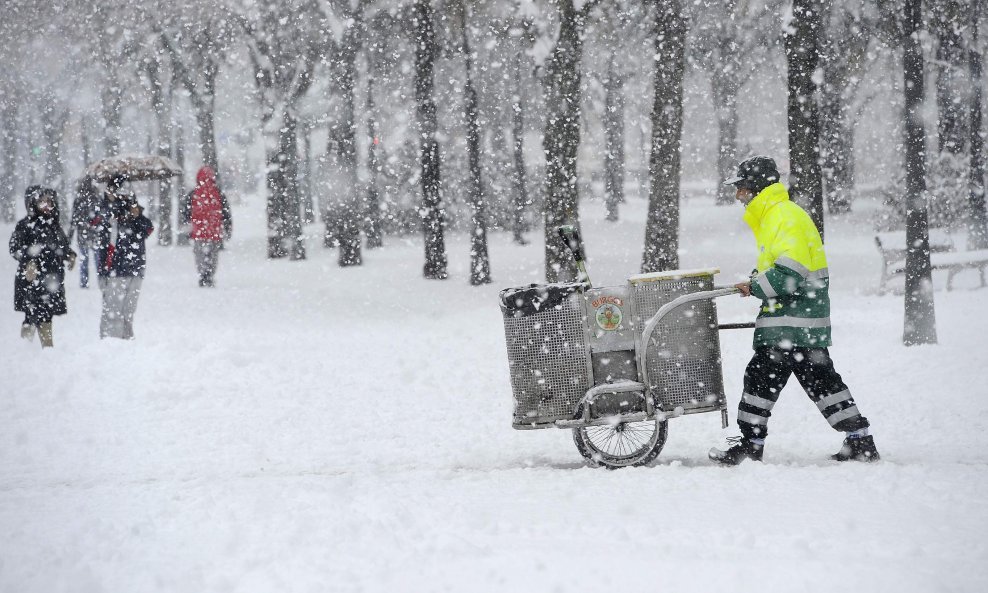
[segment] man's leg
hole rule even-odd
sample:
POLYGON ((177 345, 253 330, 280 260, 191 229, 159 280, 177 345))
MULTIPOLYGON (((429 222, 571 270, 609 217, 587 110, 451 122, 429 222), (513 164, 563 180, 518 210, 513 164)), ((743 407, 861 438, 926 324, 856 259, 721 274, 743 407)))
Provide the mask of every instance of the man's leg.
POLYGON ((744 391, 738 410, 738 426, 743 436, 748 439, 764 439, 767 435, 767 423, 773 408, 792 373, 791 362, 791 351, 768 347, 757 348, 746 369, 744 379, 744 391))
POLYGON ((744 379, 744 390, 738 410, 737 421, 742 435, 740 439, 729 439, 733 445, 724 451, 713 449, 708 454, 711 459, 725 465, 736 465, 746 458, 760 460, 763 452, 764 440, 767 435, 767 423, 773 407, 792 372, 790 352, 770 347, 761 347, 756 350, 746 369, 744 379))
POLYGON ((113 277, 106 279, 106 284, 103 293, 103 303, 100 330, 100 338, 110 337, 119 338, 124 338, 124 325, 122 309, 124 300, 126 296, 126 286, 123 278, 113 277))
POLYGON ((126 279, 126 295, 123 304, 122 312, 123 314, 123 339, 134 339, 133 326, 134 318, 142 284, 142 278, 138 277, 130 277, 126 279))
POLYGON ((199 279, 199 286, 204 286, 205 284, 206 273, 205 268, 205 245, 203 241, 195 240, 193 242, 193 250, 197 272, 199 279))
POLYGON ((803 388, 833 429, 846 433, 845 448, 834 457, 840 460, 859 459, 871 461, 879 458, 873 439, 868 433, 870 423, 859 411, 851 393, 836 370, 826 348, 797 348, 793 354, 793 370, 803 388))
POLYGON ((220 245, 220 242, 208 242, 208 249, 206 261, 207 273, 207 285, 212 286, 217 265, 220 245))
POLYGON ((87 288, 89 279, 89 257, 90 245, 85 241, 79 241, 80 261, 80 286, 83 288, 87 288))

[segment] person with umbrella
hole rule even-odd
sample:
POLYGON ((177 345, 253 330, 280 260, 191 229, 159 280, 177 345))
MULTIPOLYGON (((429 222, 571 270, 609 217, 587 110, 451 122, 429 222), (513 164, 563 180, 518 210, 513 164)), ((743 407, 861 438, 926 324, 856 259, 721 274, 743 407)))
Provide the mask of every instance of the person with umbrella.
POLYGON ((109 272, 106 287, 103 292, 103 303, 100 327, 100 338, 113 337, 123 339, 134 339, 133 322, 146 268, 146 239, 153 231, 152 222, 146 217, 133 192, 117 189, 114 194, 115 206, 114 216, 117 226, 117 237, 112 250, 108 251, 106 266, 109 272))

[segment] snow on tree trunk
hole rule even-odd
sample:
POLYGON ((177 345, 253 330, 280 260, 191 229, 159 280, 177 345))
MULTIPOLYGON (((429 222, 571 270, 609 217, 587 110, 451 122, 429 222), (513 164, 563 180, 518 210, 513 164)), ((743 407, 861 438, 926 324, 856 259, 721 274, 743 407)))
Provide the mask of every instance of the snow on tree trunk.
POLYGON ((511 224, 514 242, 523 245, 528 243, 523 234, 529 230, 525 217, 525 211, 529 205, 529 201, 526 182, 526 169, 524 155, 524 104, 522 96, 522 89, 520 73, 521 68, 520 55, 516 54, 514 70, 514 95, 512 105, 512 115, 513 169, 512 173, 513 193, 511 224))
MULTIPOLYGON (((734 177, 739 162, 737 145, 738 129, 738 118, 737 97, 743 81, 736 14, 736 0, 726 0, 717 15, 722 19, 717 28, 716 62, 713 64, 711 76, 711 90, 717 117, 718 133, 717 165, 718 181, 734 177)), ((735 203, 735 189, 718 182, 715 202, 719 205, 731 205, 735 203)))
POLYGON ((276 140, 268 152, 267 186, 268 190, 268 203, 267 208, 269 233, 268 258, 279 258, 288 256, 293 260, 305 259, 306 255, 303 241, 297 175, 297 118, 286 108, 280 120, 281 125, 270 136, 276 140))
POLYGON ((352 45, 343 48, 343 57, 340 62, 340 73, 337 83, 339 87, 341 106, 338 140, 336 144, 338 151, 337 163, 340 168, 339 178, 342 182, 342 187, 337 188, 337 194, 341 196, 340 207, 336 220, 338 225, 337 240, 339 244, 338 263, 341 267, 362 265, 360 225, 362 218, 362 208, 357 168, 356 126, 354 108, 354 96, 356 80, 356 48, 352 45))
POLYGON ((379 178, 381 170, 381 165, 378 154, 379 133, 374 95, 375 91, 374 84, 375 78, 373 72, 370 68, 367 77, 367 127, 369 138, 367 153, 368 181, 364 209, 364 229, 366 236, 366 245, 368 249, 375 249, 383 246, 380 195, 379 190, 379 178))
POLYGON ((851 104, 855 97, 859 82, 869 61, 867 55, 871 45, 873 26, 872 21, 847 11, 844 5, 829 8, 820 32, 823 81, 821 88, 820 123, 820 141, 826 210, 831 213, 846 213, 850 211, 854 181, 854 131, 851 124, 852 116, 851 104))
POLYGON ((619 204, 624 203, 625 154, 624 150, 625 126, 624 76, 616 71, 614 52, 611 52, 608 63, 608 73, 604 80, 605 99, 602 120, 605 136, 604 163, 606 220, 616 222, 619 218, 619 204))
MULTIPOLYGON (((155 150, 159 156, 171 158, 171 128, 172 94, 170 88, 166 88, 161 66, 157 59, 152 58, 148 60, 144 71, 148 80, 147 86, 150 96, 150 103, 155 116, 156 128, 156 143, 155 150)), ((165 178, 158 182, 158 203, 156 227, 159 245, 167 246, 172 244, 172 226, 171 222, 172 208, 172 185, 171 178, 165 178)))
POLYGON ((120 155, 121 131, 122 85, 115 70, 110 70, 107 74, 101 94, 102 102, 102 111, 104 135, 104 151, 107 158, 120 155))
POLYGON ((988 249, 988 213, 986 213, 985 182, 986 170, 984 148, 985 133, 982 128, 983 124, 982 102, 983 98, 983 66, 979 43, 978 28, 981 11, 981 3, 976 3, 971 13, 970 42, 968 49, 969 67, 972 90, 970 106, 970 162, 969 187, 968 249, 988 249))
POLYGON ((195 102, 196 110, 196 122, 199 140, 199 145, 204 165, 211 167, 219 179, 218 157, 215 138, 215 131, 214 100, 213 95, 210 94, 195 102))
POLYGON ((585 12, 574 7, 573 0, 559 0, 558 5, 560 21, 558 38, 545 76, 545 106, 547 112, 543 137, 543 148, 546 159, 546 183, 544 209, 545 273, 547 282, 575 281, 578 276, 575 262, 558 237, 556 228, 563 225, 579 226, 577 174, 577 157, 580 140, 581 68, 583 33, 587 18, 585 12))
POLYGON ((7 223, 12 223, 16 220, 15 177, 17 146, 17 121, 18 103, 15 91, 11 88, 0 87, 0 144, 0 190, 0 221, 7 223))
POLYGON ((425 251, 424 277, 428 279, 447 279, 447 259, 444 236, 445 216, 441 198, 440 155, 439 145, 436 138, 437 126, 437 113, 433 95, 433 73, 435 59, 439 51, 433 24, 433 12, 430 0, 416 0, 413 10, 415 51, 415 95, 417 107, 417 123, 419 128, 421 180, 423 196, 423 224, 425 251))
POLYGON ((966 81, 963 80, 967 59, 962 36, 963 24, 963 11, 970 8, 957 0, 939 0, 931 4, 937 41, 936 60, 937 77, 936 82, 936 95, 938 119, 938 152, 956 155, 962 153, 966 146, 968 123, 962 98, 966 90, 966 81))
POLYGON ((904 108, 905 121, 906 189, 907 194, 906 229, 907 253, 906 257, 903 344, 908 345, 937 343, 928 229, 925 155, 926 134, 922 120, 924 87, 922 49, 920 44, 922 17, 921 0, 906 0, 903 32, 904 108))
POLYGON ((657 3, 658 12, 655 26, 654 91, 652 111, 651 152, 649 160, 650 193, 641 271, 644 273, 678 268, 680 176, 680 157, 683 117, 683 81, 685 62, 685 46, 686 24, 680 0, 663 0, 657 3))
POLYGON ((790 172, 790 197, 807 211, 822 236, 824 236, 824 218, 820 156, 820 136, 819 113, 816 94, 817 87, 822 81, 822 71, 818 70, 820 53, 819 34, 821 26, 823 5, 822 0, 794 0, 792 8, 792 19, 785 30, 785 50, 788 67, 788 117, 790 172))
POLYGON ((476 286, 491 282, 487 237, 487 219, 484 201, 482 173, 480 161, 480 128, 478 120, 478 98, 473 83, 473 63, 468 37, 468 14, 466 6, 461 6, 462 14, 462 49, 465 60, 465 78, 464 85, 466 130, 470 184, 468 193, 471 212, 470 263, 470 284, 476 286))

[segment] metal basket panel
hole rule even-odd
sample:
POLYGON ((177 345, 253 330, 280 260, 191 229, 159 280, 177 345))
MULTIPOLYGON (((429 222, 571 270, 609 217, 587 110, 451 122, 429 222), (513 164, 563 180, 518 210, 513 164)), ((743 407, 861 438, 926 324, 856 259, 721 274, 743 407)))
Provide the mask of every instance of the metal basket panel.
MULTIPOLYGON (((661 322, 652 335, 652 344, 648 345, 648 373, 651 393, 657 405, 666 412, 678 408, 689 410, 720 407, 724 400, 716 306, 711 299, 686 305, 672 312, 661 322)), ((663 305, 685 294, 713 288, 713 276, 675 278, 634 284, 634 293, 639 344, 646 321, 663 305)))
POLYGON ((591 385, 590 355, 584 328, 582 297, 573 294, 558 307, 522 317, 504 316, 504 323, 514 403, 513 423, 517 425, 546 424, 559 419, 571 419, 579 402, 591 385))

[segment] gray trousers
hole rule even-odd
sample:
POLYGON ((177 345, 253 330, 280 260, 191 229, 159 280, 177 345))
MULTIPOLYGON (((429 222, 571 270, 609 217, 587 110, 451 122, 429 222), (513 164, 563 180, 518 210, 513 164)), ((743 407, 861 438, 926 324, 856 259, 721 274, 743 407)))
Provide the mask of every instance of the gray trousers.
POLYGON ((100 338, 111 337, 123 339, 133 339, 133 321, 135 313, 143 279, 139 277, 109 277, 103 293, 102 313, 100 327, 100 338))
POLYGON ((202 241, 194 240, 193 250, 198 273, 201 280, 211 281, 212 277, 216 270, 221 242, 217 241, 202 241))

